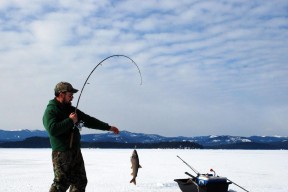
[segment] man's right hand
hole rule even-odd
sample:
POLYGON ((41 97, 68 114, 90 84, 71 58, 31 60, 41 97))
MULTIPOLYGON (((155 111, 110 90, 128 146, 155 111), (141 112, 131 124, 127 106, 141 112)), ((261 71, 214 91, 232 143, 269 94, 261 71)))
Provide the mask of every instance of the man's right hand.
POLYGON ((70 114, 69 117, 71 119, 72 119, 74 124, 76 124, 78 122, 78 118, 76 113, 74 112, 70 114))

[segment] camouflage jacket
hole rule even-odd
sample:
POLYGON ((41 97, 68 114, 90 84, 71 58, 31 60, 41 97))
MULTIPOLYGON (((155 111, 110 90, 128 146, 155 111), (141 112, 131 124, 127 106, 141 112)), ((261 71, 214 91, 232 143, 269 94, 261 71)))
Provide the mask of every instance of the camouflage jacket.
MULTIPOLYGON (((81 137, 78 128, 73 129, 74 125, 72 119, 69 118, 69 115, 73 112, 75 112, 75 107, 67 105, 63 105, 54 98, 53 100, 50 100, 44 113, 43 118, 43 124, 49 136, 51 146, 53 151, 65 151, 69 149, 71 133, 74 132, 73 139, 73 143, 72 148, 80 148, 80 141, 81 137)), ((103 130, 109 130, 110 126, 108 124, 101 121, 84 113, 77 109, 78 121, 82 120, 84 122, 84 126, 89 128, 103 130)))

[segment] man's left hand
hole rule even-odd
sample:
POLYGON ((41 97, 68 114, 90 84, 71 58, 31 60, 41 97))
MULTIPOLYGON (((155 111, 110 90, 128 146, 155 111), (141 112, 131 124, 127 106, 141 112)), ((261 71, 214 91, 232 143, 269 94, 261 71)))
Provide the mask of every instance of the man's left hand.
POLYGON ((109 130, 110 131, 114 133, 115 134, 119 134, 119 129, 117 127, 113 126, 111 126, 109 130))

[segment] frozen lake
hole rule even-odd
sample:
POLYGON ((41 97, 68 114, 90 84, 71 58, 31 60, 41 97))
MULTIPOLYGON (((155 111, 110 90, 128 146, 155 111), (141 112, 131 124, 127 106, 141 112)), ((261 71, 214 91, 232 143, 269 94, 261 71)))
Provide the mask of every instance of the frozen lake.
MULTIPOLYGON (((140 163, 143 168, 139 170, 136 186, 128 182, 131 180, 131 168, 130 157, 132 153, 133 149, 82 149, 83 156, 85 161, 88 180, 86 192, 181 192, 181 191, 174 179, 179 178, 188 178, 184 173, 186 171, 195 175, 191 169, 175 156, 178 155, 195 169, 202 173, 207 173, 212 167, 216 172, 216 174, 226 177, 251 192, 288 192, 288 186, 287 177, 288 171, 288 150, 282 150, 203 150, 137 149, 140 160, 140 163)), ((51 159, 51 149, 0 149, 1 156, 0 163, 0 192, 21 192, 25 191, 34 192, 43 192, 48 191, 53 179, 53 175, 51 159)), ((234 185, 230 185, 229 190, 240 192, 243 190, 234 185)))

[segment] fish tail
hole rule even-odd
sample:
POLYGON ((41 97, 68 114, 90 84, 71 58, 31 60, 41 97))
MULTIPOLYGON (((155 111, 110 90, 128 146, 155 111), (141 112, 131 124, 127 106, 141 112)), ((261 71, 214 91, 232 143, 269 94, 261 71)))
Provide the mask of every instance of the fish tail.
POLYGON ((133 182, 135 186, 136 184, 136 179, 134 178, 129 182, 132 183, 133 182))

